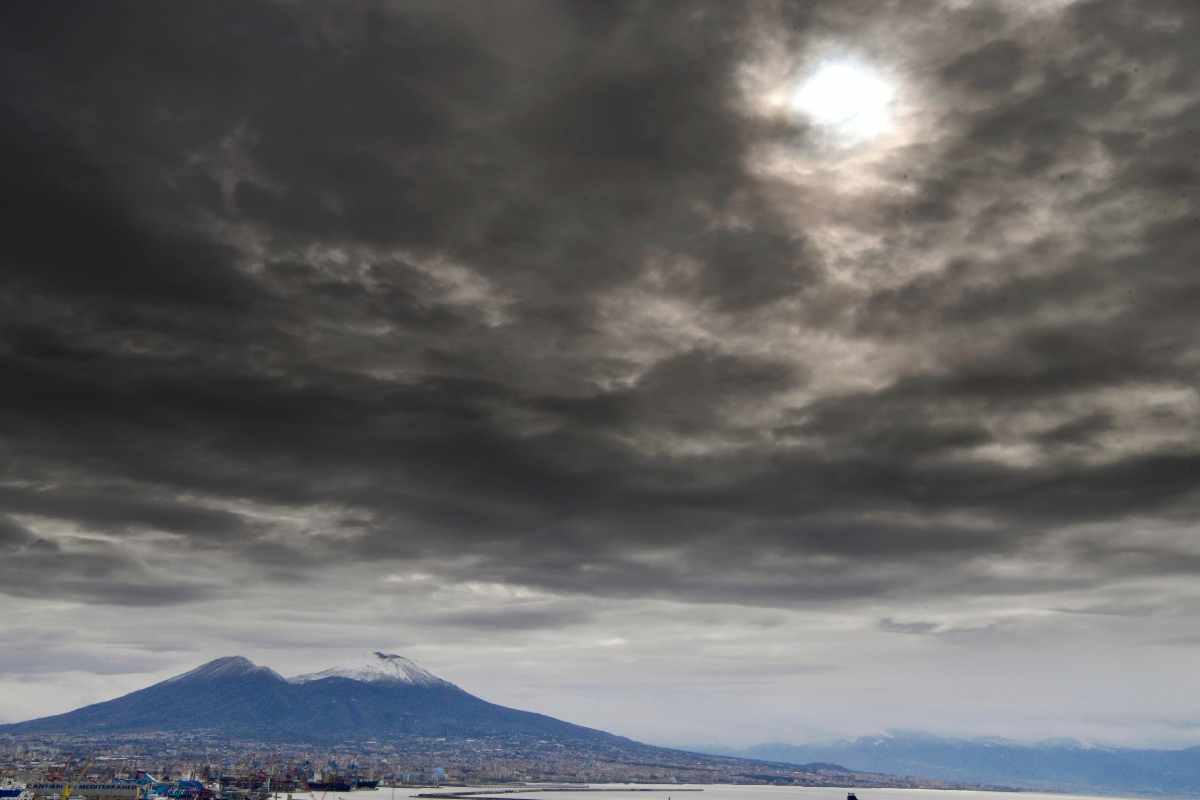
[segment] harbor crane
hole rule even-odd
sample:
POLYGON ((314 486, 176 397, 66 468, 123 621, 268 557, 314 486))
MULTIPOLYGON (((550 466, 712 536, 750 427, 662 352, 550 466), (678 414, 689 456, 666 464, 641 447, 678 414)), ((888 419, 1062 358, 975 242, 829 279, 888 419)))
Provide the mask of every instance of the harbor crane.
POLYGON ((61 800, 70 800, 71 791, 80 783, 85 779, 87 771, 94 764, 94 759, 89 759, 78 772, 75 779, 70 781, 64 773, 63 787, 61 800))

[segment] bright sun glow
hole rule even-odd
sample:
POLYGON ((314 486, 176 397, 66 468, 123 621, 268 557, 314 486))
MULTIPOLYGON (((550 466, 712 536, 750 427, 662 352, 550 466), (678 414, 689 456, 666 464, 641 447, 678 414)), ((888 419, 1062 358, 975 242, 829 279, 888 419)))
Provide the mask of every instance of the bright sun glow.
POLYGON ((845 62, 833 62, 825 64, 794 90, 789 104, 794 111, 804 114, 816 123, 844 139, 858 141, 882 134, 891 127, 890 108, 895 91, 892 86, 868 68, 845 62))

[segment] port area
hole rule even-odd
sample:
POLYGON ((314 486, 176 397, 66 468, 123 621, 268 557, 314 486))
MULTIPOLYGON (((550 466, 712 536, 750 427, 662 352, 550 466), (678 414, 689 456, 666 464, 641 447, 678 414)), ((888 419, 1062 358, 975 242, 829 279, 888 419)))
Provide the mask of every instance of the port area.
MULTIPOLYGON (((455 800, 508 800, 508 798, 500 798, 496 795, 554 792, 601 792, 605 793, 618 792, 663 792, 662 787, 610 787, 596 788, 584 786, 540 786, 539 785, 497 789, 484 789, 447 792, 430 792, 417 794, 412 797, 430 800, 451 798, 455 800)), ((703 792, 702 788, 687 787, 689 788, 672 788, 670 793, 695 792, 703 792)))

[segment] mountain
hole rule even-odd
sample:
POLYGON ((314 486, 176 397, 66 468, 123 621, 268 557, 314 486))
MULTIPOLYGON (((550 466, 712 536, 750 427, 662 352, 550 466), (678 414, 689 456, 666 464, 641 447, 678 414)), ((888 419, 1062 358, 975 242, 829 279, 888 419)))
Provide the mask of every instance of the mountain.
POLYGON ((241 657, 223 657, 134 693, 63 714, 0 727, 0 733, 122 734, 144 732, 209 732, 229 738, 298 741, 324 741, 405 736, 448 737, 523 736, 614 744, 630 740, 546 716, 489 703, 438 677, 401 655, 376 652, 363 662, 290 678, 241 657))
POLYGON ((1022 788, 1075 792, 1127 793, 1176 795, 1200 793, 1200 747, 1177 750, 1134 749, 1085 746, 1070 740, 1053 740, 1029 745, 1000 739, 958 739, 906 732, 889 735, 809 745, 765 744, 742 750, 709 750, 723 754, 788 763, 831 761, 859 770, 980 784, 1000 784, 1022 788))
POLYGON ((657 781, 757 783, 856 786, 897 785, 889 776, 854 773, 833 765, 797 766, 657 747, 535 713, 509 708, 484 701, 399 655, 375 651, 361 662, 288 678, 239 656, 220 658, 139 691, 63 714, 0 726, 0 737, 57 739, 103 749, 116 742, 136 740, 143 753, 159 743, 176 752, 193 744, 241 744, 253 750, 255 743, 311 745, 370 744, 374 750, 384 747, 417 763, 454 763, 461 776, 506 774, 536 780, 657 781))

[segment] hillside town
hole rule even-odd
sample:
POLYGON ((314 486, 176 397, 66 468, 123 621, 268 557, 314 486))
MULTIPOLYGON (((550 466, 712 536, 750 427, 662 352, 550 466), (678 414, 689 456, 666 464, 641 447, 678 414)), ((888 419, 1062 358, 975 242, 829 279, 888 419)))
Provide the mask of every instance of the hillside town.
POLYGON ((146 800, 155 796, 187 800, 251 800, 324 789, 368 791, 376 787, 489 786, 535 783, 775 784, 803 786, 889 786, 953 788, 947 784, 844 770, 834 765, 797 766, 681 753, 659 762, 605 757, 550 741, 405 739, 401 742, 366 741, 322 748, 302 743, 223 742, 201 735, 168 734, 131 737, 76 736, 0 737, 0 784, 23 789, 28 797, 75 797, 87 800, 146 800))

